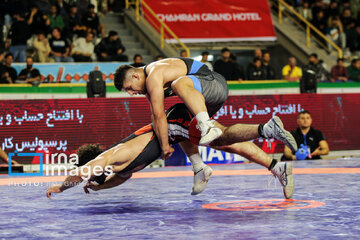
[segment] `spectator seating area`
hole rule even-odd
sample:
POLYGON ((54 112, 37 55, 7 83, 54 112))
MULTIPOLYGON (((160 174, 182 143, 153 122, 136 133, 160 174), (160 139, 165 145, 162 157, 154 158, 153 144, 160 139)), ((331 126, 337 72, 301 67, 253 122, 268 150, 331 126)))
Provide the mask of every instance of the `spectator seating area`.
MULTIPOLYGON (((138 67, 145 65, 140 54, 126 56, 126 49, 121 40, 121 36, 113 29, 107 29, 105 25, 101 23, 100 16, 111 10, 121 10, 121 6, 115 1, 59 0, 42 0, 28 1, 10 0, 1 4, 0 20, 3 24, 5 34, 0 40, 0 63, 4 62, 1 66, 1 78, 0 83, 17 83, 18 72, 13 70, 11 66, 12 62, 25 62, 27 56, 32 56, 34 63, 75 62, 109 62, 113 61, 128 62, 133 59, 133 66, 138 67)), ((304 66, 298 66, 296 57, 290 57, 287 64, 272 63, 270 54, 267 50, 255 49, 252 62, 245 64, 239 64, 236 56, 240 52, 233 52, 225 47, 221 51, 220 58, 210 62, 208 60, 209 52, 203 52, 201 61, 222 75, 228 80, 236 80, 240 82, 244 80, 270 80, 281 79, 298 82, 303 78, 303 73, 311 69, 315 71, 316 81, 329 81, 333 82, 360 81, 360 63, 358 59, 360 52, 360 0, 329 1, 323 0, 287 0, 301 15, 312 23, 346 52, 350 58, 344 59, 338 59, 334 66, 324 66, 316 53, 311 54, 308 64, 304 66), (282 73, 277 77, 276 72, 282 73)), ((160 60, 162 56, 154 56, 154 60, 160 60)), ((184 55, 185 51, 181 51, 179 56, 184 55)))

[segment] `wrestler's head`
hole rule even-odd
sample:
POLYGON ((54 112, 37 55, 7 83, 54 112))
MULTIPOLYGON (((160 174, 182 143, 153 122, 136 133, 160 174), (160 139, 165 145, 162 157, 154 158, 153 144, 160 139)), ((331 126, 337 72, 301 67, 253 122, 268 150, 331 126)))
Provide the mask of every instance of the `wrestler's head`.
POLYGON ((144 94, 146 94, 145 77, 144 73, 142 68, 136 68, 130 65, 122 65, 116 70, 114 78, 114 83, 116 88, 120 91, 125 91, 131 95, 144 94))
POLYGON ((79 167, 84 165, 90 161, 94 159, 103 152, 103 148, 98 144, 84 144, 78 148, 76 153, 77 153, 79 161, 79 162, 75 165, 79 167))
MULTIPOLYGON (((103 152, 103 148, 98 144, 87 144, 80 146, 77 150, 78 160, 80 161, 75 165, 79 167, 84 165, 90 161, 94 159, 103 152)), ((103 174, 99 176, 94 176, 89 180, 92 181, 99 183, 97 184, 102 184, 104 183, 106 179, 106 175, 104 174, 103 174)))

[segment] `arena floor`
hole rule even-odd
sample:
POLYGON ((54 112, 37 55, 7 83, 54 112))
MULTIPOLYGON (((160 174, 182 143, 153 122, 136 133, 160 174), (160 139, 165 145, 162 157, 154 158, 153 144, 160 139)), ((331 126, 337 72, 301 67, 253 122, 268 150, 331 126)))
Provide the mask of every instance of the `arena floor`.
POLYGON ((119 187, 85 195, 80 187, 74 188, 53 196, 51 200, 46 198, 45 192, 51 181, 60 180, 55 177, 10 179, 5 175, 0 177, 0 239, 47 239, 51 238, 60 239, 360 239, 360 160, 355 158, 326 161, 302 161, 294 162, 296 189, 293 200, 284 200, 280 183, 268 185, 268 171, 254 164, 224 165, 213 166, 214 174, 204 192, 197 196, 191 196, 192 177, 189 167, 177 167, 157 169, 148 169, 136 174, 134 178, 119 187), (11 183, 25 181, 26 186, 7 186, 11 183), (29 184, 33 181, 36 186, 29 184))

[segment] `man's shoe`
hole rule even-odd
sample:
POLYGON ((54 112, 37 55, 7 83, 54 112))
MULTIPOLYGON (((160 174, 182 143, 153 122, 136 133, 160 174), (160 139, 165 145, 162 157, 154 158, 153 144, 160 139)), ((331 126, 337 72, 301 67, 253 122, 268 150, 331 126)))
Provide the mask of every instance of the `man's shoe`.
POLYGON ((211 167, 205 165, 205 166, 198 171, 196 172, 194 172, 194 179, 193 186, 192 190, 191 195, 196 195, 204 191, 211 176, 213 171, 211 167))
POLYGON ((292 163, 286 162, 278 162, 273 168, 271 171, 279 180, 282 186, 283 186, 283 190, 285 198, 289 199, 293 196, 294 192, 294 185, 295 187, 294 179, 292 173, 292 163))
POLYGON ((280 118, 276 116, 275 116, 267 122, 263 127, 263 134, 267 139, 274 138, 282 142, 287 146, 294 152, 296 152, 298 148, 295 140, 291 133, 285 130, 283 126, 283 124, 280 118))
POLYGON ((199 123, 198 122, 197 127, 201 132, 201 138, 199 142, 199 145, 203 145, 204 146, 208 145, 213 141, 218 138, 222 135, 222 130, 216 127, 211 121, 207 121, 206 123, 199 123))

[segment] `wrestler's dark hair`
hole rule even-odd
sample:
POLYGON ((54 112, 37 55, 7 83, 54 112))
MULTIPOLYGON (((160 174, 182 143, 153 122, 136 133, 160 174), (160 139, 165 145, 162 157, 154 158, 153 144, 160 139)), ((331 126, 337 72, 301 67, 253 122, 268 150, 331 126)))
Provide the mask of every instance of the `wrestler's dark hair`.
POLYGON ((299 111, 298 118, 303 114, 309 114, 311 116, 310 112, 306 110, 304 110, 300 112, 299 111))
POLYGON ((79 160, 78 164, 74 164, 79 167, 84 165, 90 161, 94 159, 104 151, 100 144, 84 144, 77 149, 78 160, 79 160))
POLYGON ((129 65, 121 65, 116 71, 114 77, 114 84, 117 90, 121 91, 123 87, 124 82, 127 72, 131 69, 136 69, 133 66, 129 65))

